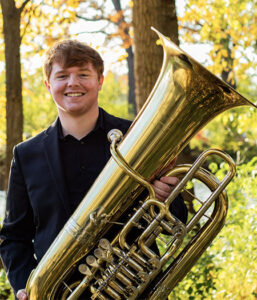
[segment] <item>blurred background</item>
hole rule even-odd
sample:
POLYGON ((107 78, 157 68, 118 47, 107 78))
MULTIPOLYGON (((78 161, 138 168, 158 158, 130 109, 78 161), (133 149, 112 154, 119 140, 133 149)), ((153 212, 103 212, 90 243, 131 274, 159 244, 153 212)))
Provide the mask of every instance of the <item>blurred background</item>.
MULTIPOLYGON (((257 8, 256 1, 248 0, 175 0, 168 1, 118 0, 0 0, 1 8, 0 29, 0 216, 3 221, 9 169, 14 145, 37 134, 51 124, 57 116, 55 106, 44 86, 42 67, 45 50, 59 39, 70 38, 84 41, 99 51, 105 62, 105 82, 99 98, 100 105, 111 114, 133 120, 150 93, 158 76, 162 62, 162 48, 158 45, 157 36, 149 28, 153 26, 176 43, 185 51, 212 72, 225 81, 250 101, 257 104, 257 8)), ((240 107, 225 112, 217 117, 194 137, 180 155, 178 162, 192 162, 206 148, 219 148, 230 154, 237 164, 237 174, 227 189, 230 205, 226 225, 192 270, 170 295, 170 299, 257 299, 257 139, 257 110, 250 107, 240 107)), ((2 268, 0 268, 0 299, 14 299, 2 268)), ((218 177, 225 173, 226 167, 217 160, 208 164, 209 170, 218 177)))

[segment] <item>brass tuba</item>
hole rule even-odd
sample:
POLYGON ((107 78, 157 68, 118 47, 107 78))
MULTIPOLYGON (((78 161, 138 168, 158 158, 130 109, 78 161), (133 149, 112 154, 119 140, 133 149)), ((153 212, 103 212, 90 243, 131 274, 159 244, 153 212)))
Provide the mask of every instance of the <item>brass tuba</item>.
POLYGON ((199 157, 193 166, 183 165, 175 168, 168 174, 180 177, 180 182, 164 203, 157 201, 152 186, 148 183, 161 173, 164 169, 183 149, 194 135, 213 118, 227 109, 242 105, 254 105, 236 92, 228 85, 213 75, 156 30, 164 50, 163 65, 158 79, 148 99, 136 118, 123 140, 119 131, 114 130, 109 133, 112 157, 99 176, 72 216, 68 221, 36 268, 30 275, 26 288, 30 300, 43 299, 78 299, 81 294, 86 291, 91 299, 165 299, 178 282, 184 277, 223 226, 227 210, 227 197, 224 189, 235 174, 235 164, 229 156, 218 150, 208 150, 199 157), (187 191, 199 203, 196 213, 185 225, 170 213, 170 205, 177 195, 187 191), (201 166, 209 155, 218 155, 228 163, 230 169, 224 179, 220 182, 201 166), (206 199, 202 200, 192 194, 192 188, 186 189, 194 179, 204 183, 211 192, 206 199), (166 250, 162 253, 154 250, 155 239, 165 241, 166 250), (75 271, 81 274, 80 280, 70 281, 75 271), (148 191, 146 197, 141 196, 143 190, 148 191))

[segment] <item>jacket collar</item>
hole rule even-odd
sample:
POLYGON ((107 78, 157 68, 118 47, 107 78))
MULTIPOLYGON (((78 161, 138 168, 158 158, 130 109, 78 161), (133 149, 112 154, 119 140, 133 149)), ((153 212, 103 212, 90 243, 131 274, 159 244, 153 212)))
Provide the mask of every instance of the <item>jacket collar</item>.
POLYGON ((43 140, 44 144, 45 155, 50 169, 53 181, 56 186, 56 189, 63 203, 64 208, 70 217, 71 212, 70 201, 69 203, 68 193, 62 168, 61 160, 59 152, 58 131, 58 118, 56 121, 45 131, 45 135, 43 140))

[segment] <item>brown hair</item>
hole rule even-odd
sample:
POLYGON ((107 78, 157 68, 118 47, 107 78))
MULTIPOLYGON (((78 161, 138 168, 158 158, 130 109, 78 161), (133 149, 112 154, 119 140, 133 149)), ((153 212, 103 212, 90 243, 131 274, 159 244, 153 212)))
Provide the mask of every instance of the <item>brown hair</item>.
POLYGON ((56 43, 47 51, 45 60, 43 68, 45 77, 48 82, 51 74, 52 68, 53 63, 61 64, 64 68, 68 68, 72 66, 78 66, 87 63, 91 62, 98 74, 99 80, 103 73, 104 67, 103 61, 101 57, 98 52, 89 46, 84 43, 80 42, 76 40, 64 40, 56 43))

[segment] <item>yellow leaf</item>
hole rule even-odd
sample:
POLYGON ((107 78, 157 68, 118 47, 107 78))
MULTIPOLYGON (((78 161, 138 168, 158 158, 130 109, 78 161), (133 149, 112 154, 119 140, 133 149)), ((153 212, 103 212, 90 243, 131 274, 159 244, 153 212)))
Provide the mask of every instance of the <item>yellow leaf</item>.
POLYGON ((221 54, 222 56, 227 58, 228 56, 228 51, 225 49, 221 49, 221 54))

